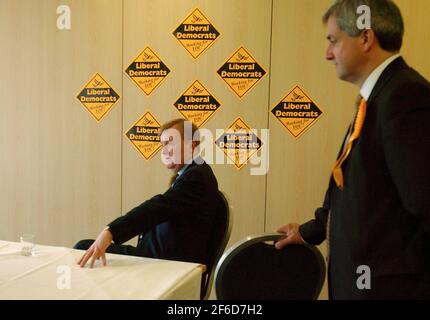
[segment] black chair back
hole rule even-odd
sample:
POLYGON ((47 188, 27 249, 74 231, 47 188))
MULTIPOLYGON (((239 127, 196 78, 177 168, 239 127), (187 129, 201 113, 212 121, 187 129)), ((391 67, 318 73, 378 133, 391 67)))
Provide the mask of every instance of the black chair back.
POLYGON ((208 299, 212 286, 216 264, 221 257, 230 238, 231 228, 232 223, 231 218, 231 211, 226 197, 222 191, 218 191, 219 197, 216 213, 216 217, 212 231, 208 248, 208 254, 209 254, 206 266, 206 270, 202 277, 201 294, 201 299, 208 299))
POLYGON ((226 252, 220 260, 216 268, 215 285, 217 299, 224 300, 234 299, 239 300, 310 300, 318 298, 324 282, 326 269, 324 259, 316 247, 309 245, 290 245, 281 250, 276 249, 273 245, 265 242, 278 240, 284 235, 278 234, 268 234, 259 236, 251 236, 237 243, 226 252))

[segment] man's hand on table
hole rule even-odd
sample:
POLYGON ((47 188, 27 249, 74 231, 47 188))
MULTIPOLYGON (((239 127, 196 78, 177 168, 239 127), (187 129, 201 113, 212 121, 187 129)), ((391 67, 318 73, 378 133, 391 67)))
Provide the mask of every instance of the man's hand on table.
POLYGON ((106 266, 106 258, 105 253, 107 249, 112 242, 112 234, 107 227, 106 229, 102 231, 94 242, 77 263, 81 267, 85 267, 85 266, 89 259, 91 259, 90 264, 90 268, 93 268, 95 261, 101 258, 104 266, 106 266))

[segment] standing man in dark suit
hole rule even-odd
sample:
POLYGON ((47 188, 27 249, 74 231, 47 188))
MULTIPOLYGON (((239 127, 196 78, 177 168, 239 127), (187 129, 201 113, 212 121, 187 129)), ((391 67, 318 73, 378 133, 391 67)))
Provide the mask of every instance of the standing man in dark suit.
POLYGON ((430 83, 408 65, 399 54, 404 30, 401 14, 397 6, 390 0, 338 0, 328 10, 322 19, 328 28, 326 59, 334 62, 338 77, 359 86, 361 98, 356 116, 345 138, 333 170, 323 206, 315 211, 315 219, 301 225, 293 223, 280 227, 278 231, 286 233, 286 237, 276 244, 279 249, 290 243, 308 243, 317 245, 328 239, 329 294, 332 299, 430 299, 430 124, 430 83), (357 23, 359 5, 367 5, 371 11, 371 29, 359 29, 357 23))
POLYGON ((199 143, 197 127, 189 122, 182 119, 177 119, 164 124, 160 129, 160 139, 162 146, 162 159, 167 168, 173 171, 174 175, 169 188, 164 194, 159 194, 144 202, 126 214, 111 222, 99 235, 96 240, 81 240, 74 248, 87 250, 78 263, 83 268, 90 259, 90 267, 93 267, 96 260, 101 258, 106 266, 105 252, 202 263, 206 263, 210 232, 215 218, 217 203, 219 201, 217 181, 210 167, 199 157, 192 158, 199 143), (137 248, 121 244, 140 234, 137 248))

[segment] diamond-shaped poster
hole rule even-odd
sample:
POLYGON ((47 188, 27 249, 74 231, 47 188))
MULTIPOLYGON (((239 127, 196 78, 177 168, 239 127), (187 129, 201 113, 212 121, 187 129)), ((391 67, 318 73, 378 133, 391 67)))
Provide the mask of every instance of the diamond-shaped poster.
POLYGON ((160 139, 159 136, 160 124, 150 112, 146 112, 127 132, 126 135, 133 145, 146 160, 149 160, 161 147, 160 139))
POLYGON ((187 119, 191 121, 198 127, 204 124, 219 108, 221 104, 197 79, 191 85, 177 100, 174 104, 175 108, 187 119))
POLYGON ((220 33, 208 19, 203 14, 197 7, 173 32, 174 36, 190 54, 195 59, 211 46, 220 35, 220 33))
POLYGON ((262 147, 262 143, 260 139, 239 116, 214 143, 225 153, 227 157, 233 161, 238 170, 240 169, 246 164, 253 154, 257 152, 262 147))
POLYGON ((147 46, 132 62, 125 71, 125 72, 137 85, 146 95, 150 95, 154 90, 169 74, 170 70, 158 56, 147 46))
POLYGON ((233 91, 236 94, 241 98, 263 78, 267 73, 264 69, 251 55, 245 48, 241 47, 235 51, 231 57, 218 69, 217 73, 233 91))
POLYGON ((270 111, 296 139, 309 128, 322 116, 323 112, 311 98, 305 93, 303 89, 297 85, 270 111))
POLYGON ((84 87, 77 96, 77 98, 81 103, 90 113, 96 120, 96 121, 100 121, 112 108, 114 104, 118 101, 120 97, 110 85, 103 78, 99 73, 96 73, 84 87))

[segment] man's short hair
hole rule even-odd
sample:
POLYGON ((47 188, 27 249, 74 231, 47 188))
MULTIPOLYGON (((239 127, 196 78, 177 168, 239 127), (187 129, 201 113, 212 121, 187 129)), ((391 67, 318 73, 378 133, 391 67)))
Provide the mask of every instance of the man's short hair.
POLYGON ((331 15, 337 19, 337 25, 339 29, 345 32, 352 37, 358 36, 363 31, 358 28, 357 23, 358 17, 357 8, 362 5, 367 5, 371 11, 371 28, 374 32, 378 40, 380 47, 385 50, 391 52, 397 52, 401 49, 404 32, 404 22, 400 11, 396 4, 390 0, 336 0, 332 6, 327 10, 323 17, 323 21, 326 25, 331 15))
POLYGON ((192 122, 188 120, 182 118, 178 118, 169 121, 160 126, 160 128, 159 133, 160 137, 163 132, 164 131, 171 128, 175 126, 177 126, 180 128, 181 134, 182 139, 184 139, 184 130, 186 125, 190 125, 191 127, 191 137, 189 138, 193 139, 194 137, 194 141, 198 143, 200 142, 200 136, 198 131, 198 127, 192 122))

